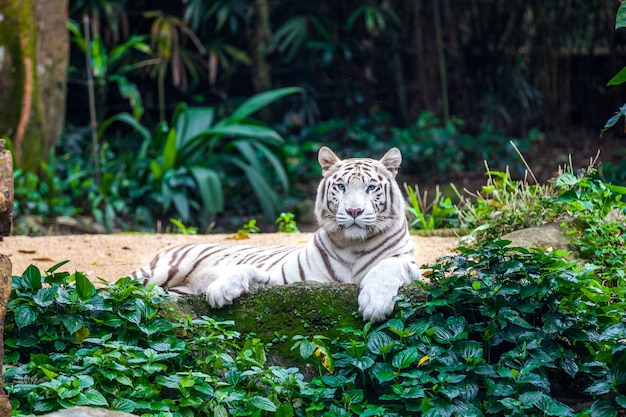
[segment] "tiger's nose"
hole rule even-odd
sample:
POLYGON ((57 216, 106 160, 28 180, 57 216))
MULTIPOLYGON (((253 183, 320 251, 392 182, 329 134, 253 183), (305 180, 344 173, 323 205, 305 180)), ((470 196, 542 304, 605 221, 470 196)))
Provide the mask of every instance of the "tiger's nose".
POLYGON ((354 218, 356 218, 361 214, 365 211, 364 210, 363 208, 345 208, 346 212, 354 218))

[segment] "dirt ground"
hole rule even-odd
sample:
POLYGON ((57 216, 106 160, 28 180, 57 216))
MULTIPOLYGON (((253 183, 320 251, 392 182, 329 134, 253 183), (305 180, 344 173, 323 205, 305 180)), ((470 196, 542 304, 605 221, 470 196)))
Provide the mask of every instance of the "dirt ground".
MULTIPOLYGON (((96 283, 98 277, 113 282, 131 272, 148 261, 158 252, 173 246, 191 243, 224 243, 266 246, 271 245, 303 245, 312 237, 311 233, 290 234, 273 233, 250 235, 250 239, 234 240, 232 235, 133 234, 87 235, 45 236, 41 237, 9 236, 0 241, 0 253, 8 256, 12 263, 13 275, 20 275, 31 263, 43 271, 64 260, 71 261, 60 269, 67 272, 81 271, 96 283)), ((424 237, 414 236, 417 262, 421 265, 432 263, 441 257, 452 253, 458 242, 457 237, 424 237)))

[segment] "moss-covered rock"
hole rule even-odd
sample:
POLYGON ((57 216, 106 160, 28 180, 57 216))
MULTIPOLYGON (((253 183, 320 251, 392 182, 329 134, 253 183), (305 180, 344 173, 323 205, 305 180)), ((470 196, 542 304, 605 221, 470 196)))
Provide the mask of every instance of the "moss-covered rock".
MULTIPOLYGON (((299 365, 299 355, 291 351, 291 338, 296 335, 312 336, 322 335, 332 339, 350 338, 338 329, 349 327, 358 329, 365 325, 358 311, 357 299, 358 295, 358 286, 349 284, 317 283, 301 283, 284 286, 257 286, 248 294, 236 300, 233 305, 217 310, 212 309, 202 296, 193 296, 176 299, 175 307, 182 312, 189 313, 192 317, 203 316, 215 316, 235 322, 235 329, 245 337, 255 337, 266 343, 272 343, 272 353, 281 358, 274 358, 273 362, 284 364, 283 359, 299 365)), ((425 299, 425 291, 421 285, 411 285, 400 290, 403 296, 415 301, 425 299)))

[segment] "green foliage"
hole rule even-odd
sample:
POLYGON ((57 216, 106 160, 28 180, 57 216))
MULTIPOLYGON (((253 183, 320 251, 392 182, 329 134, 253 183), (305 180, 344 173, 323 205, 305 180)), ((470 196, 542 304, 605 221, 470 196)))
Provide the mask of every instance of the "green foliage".
MULTIPOLYGON (((560 174, 556 179, 545 184, 530 184, 525 180, 513 180, 508 172, 488 171, 489 179, 487 185, 474 195, 475 200, 465 199, 459 210, 459 218, 462 226, 466 227, 472 231, 465 241, 483 241, 498 238, 507 233, 517 230, 563 219, 577 219, 570 227, 571 242, 583 256, 598 260, 602 264, 608 262, 615 262, 617 266, 623 264, 623 258, 614 252, 623 246, 625 228, 626 203, 623 198, 626 193, 626 187, 606 183, 596 177, 592 168, 575 175, 571 170, 560 174), (581 229, 577 232, 574 227, 581 229)), ((610 270, 619 274, 624 274, 617 268, 610 270)))
MULTIPOLYGON (((476 248, 459 248, 459 255, 444 258, 431 267, 428 301, 416 304, 400 302, 401 310, 394 318, 375 328, 368 324, 362 329, 343 329, 352 339, 335 343, 334 364, 335 374, 315 377, 302 393, 308 400, 307 415, 326 416, 406 416, 492 415, 505 416, 588 416, 614 416, 626 400, 623 393, 626 388, 626 348, 622 341, 626 316, 623 295, 603 283, 594 273, 594 267, 579 267, 573 262, 564 260, 561 254, 507 247, 508 241, 490 241, 476 248), (575 410, 561 401, 567 396, 590 399, 575 410)), ((315 350, 314 343, 305 353, 315 350)))
POLYGON ((488 179, 487 184, 478 192, 470 194, 471 198, 463 199, 459 212, 460 223, 472 231, 468 239, 488 240, 498 238, 507 233, 528 227, 541 225, 546 222, 554 221, 562 212, 555 203, 558 194, 554 184, 531 184, 526 180, 513 180, 508 169, 506 172, 487 170, 488 179))
POLYGON ((256 223, 257 223, 255 219, 251 219, 239 229, 237 231, 235 237, 235 239, 248 239, 250 234, 258 233, 260 230, 256 223))
MULTIPOLYGON (((620 119, 624 116, 626 116, 626 103, 619 108, 617 113, 606 122, 602 130, 603 133, 615 126, 620 119)), ((621 3, 618 10, 616 17, 615 29, 623 28, 626 27, 626 4, 621 3)), ((618 85, 623 84, 626 80, 626 67, 623 67, 607 84, 607 86, 618 85)))
POLYGON ((170 218, 170 223, 174 224, 182 234, 189 235, 193 235, 197 234, 197 229, 196 227, 192 227, 186 226, 184 224, 178 220, 173 218, 170 218))
POLYGON ((299 229, 298 229, 294 213, 288 213, 282 212, 276 220, 275 223, 278 227, 279 232, 284 233, 299 233, 299 229))
POLYGON ((440 228, 448 228, 458 226, 458 209, 453 203, 451 197, 444 197, 437 186, 435 191, 435 195, 431 201, 429 201, 427 192, 421 194, 418 186, 411 187, 405 184, 405 189, 408 195, 408 205, 406 209, 409 220, 409 228, 415 230, 432 230, 440 228))
POLYGON ((89 67, 93 76, 96 89, 97 117, 101 119, 104 115, 104 106, 110 84, 116 84, 121 97, 125 98, 132 109, 134 119, 139 120, 144 112, 143 101, 139 89, 135 83, 128 80, 127 75, 148 64, 148 61, 135 61, 133 55, 138 52, 145 58, 150 52, 150 47, 145 41, 149 38, 146 36, 132 35, 128 40, 108 50, 100 34, 96 33, 92 39, 87 40, 76 21, 68 20, 68 28, 72 35, 72 40, 89 59, 89 67))
POLYGON ((156 286, 145 287, 127 278, 98 289, 81 273, 55 272, 60 264, 48 270, 43 276, 37 268, 30 266, 23 275, 14 277, 5 330, 5 388, 9 393, 15 416, 44 413, 77 405, 104 407, 139 414, 159 416, 192 416, 265 415, 275 412, 279 415, 293 415, 292 397, 298 392, 302 377, 295 369, 267 367, 264 346, 256 339, 239 341, 239 334, 231 329, 232 322, 220 322, 208 317, 197 318, 180 317, 166 305, 168 295, 156 286))
POLYGON ((190 226, 205 231, 209 229, 215 214, 224 211, 224 193, 231 205, 244 201, 256 215, 261 210, 269 220, 276 218, 282 197, 289 189, 289 180, 281 158, 280 146, 285 142, 276 131, 250 116, 281 98, 301 90, 295 88, 283 88, 256 95, 243 102, 226 116, 217 117, 226 111, 222 108, 178 106, 170 124, 161 121, 152 132, 128 113, 119 113, 102 122, 97 131, 102 144, 99 159, 102 175, 99 185, 93 180, 96 169, 92 162, 84 158, 83 145, 72 142, 75 138, 67 137, 65 153, 41 168, 47 178, 45 183, 31 175, 27 179, 20 171, 16 171, 16 214, 38 214, 48 217, 72 210, 75 206, 92 216, 109 230, 133 228, 151 229, 173 217, 190 226), (106 138, 109 128, 122 124, 133 129, 121 138, 106 138))
MULTIPOLYGON (((376 112, 366 117, 359 117, 352 121, 345 119, 333 119, 303 128, 296 134, 286 134, 289 143, 299 144, 300 149, 294 149, 290 155, 294 163, 290 168, 294 175, 303 176, 303 171, 319 173, 316 160, 310 157, 310 143, 317 143, 319 137, 324 137, 326 145, 340 149, 342 155, 353 157, 370 157, 381 156, 391 147, 397 147, 401 150, 403 157, 402 175, 424 175, 444 180, 452 173, 475 171, 480 168, 480 160, 497 160, 503 165, 523 168, 515 151, 509 145, 510 139, 488 127, 484 127, 478 134, 469 134, 462 131, 463 121, 455 117, 447 122, 442 122, 431 112, 423 112, 412 125, 406 128, 394 126, 390 116, 380 112, 376 112)), ((523 147, 529 147, 541 134, 534 130, 529 133, 529 138, 523 142, 523 147)))

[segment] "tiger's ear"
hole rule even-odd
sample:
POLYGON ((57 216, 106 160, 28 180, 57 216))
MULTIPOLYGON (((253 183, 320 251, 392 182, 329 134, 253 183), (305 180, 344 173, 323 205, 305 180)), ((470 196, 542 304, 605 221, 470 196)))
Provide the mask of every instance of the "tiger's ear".
POLYGON ((398 148, 393 147, 381 158, 380 162, 385 166, 385 168, 388 170, 395 176, 398 171, 402 161, 402 157, 401 153, 398 148))
POLYGON ((318 161, 324 173, 325 173, 333 166, 340 161, 336 154, 328 147, 324 146, 319 150, 318 157, 318 161))

